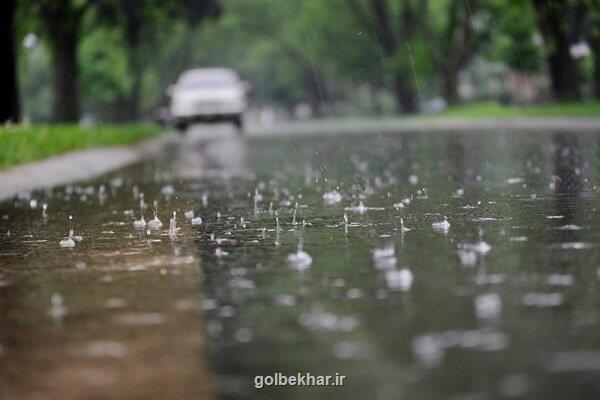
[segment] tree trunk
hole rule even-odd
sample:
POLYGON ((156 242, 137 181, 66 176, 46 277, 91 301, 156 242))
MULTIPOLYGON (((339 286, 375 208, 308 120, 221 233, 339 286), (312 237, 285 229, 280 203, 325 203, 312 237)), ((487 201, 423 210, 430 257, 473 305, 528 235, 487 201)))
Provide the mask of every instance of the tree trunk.
POLYGON ((566 101, 579 100, 581 96, 581 91, 580 87, 581 79, 577 63, 571 56, 570 51, 570 45, 568 35, 564 28, 566 16, 566 6, 564 3, 547 0, 533 0, 539 28, 546 43, 550 47, 550 51, 547 60, 550 72, 551 86, 555 99, 561 101, 566 101))
MULTIPOLYGON (((382 50, 385 56, 392 59, 398 56, 398 41, 391 26, 389 19, 389 3, 385 0, 370 0, 370 7, 374 17, 375 27, 375 33, 378 43, 382 50)), ((414 88, 406 78, 410 73, 408 68, 403 68, 393 72, 394 92, 399 112, 404 113, 413 113, 418 111, 414 88)), ((404 26, 405 31, 404 40, 411 40, 413 32, 410 29, 412 25, 404 26)), ((408 8, 411 4, 405 3, 404 16, 408 15, 408 8)))
POLYGON ((53 47, 53 77, 54 81, 53 116, 54 121, 59 122, 78 122, 79 118, 78 68, 77 55, 78 36, 76 31, 61 32, 60 36, 54 40, 53 47))
POLYGON ((79 105, 78 78, 78 49, 80 16, 68 7, 55 5, 51 13, 46 14, 45 22, 49 36, 52 60, 53 88, 53 121, 58 122, 78 122, 80 114, 79 105))
POLYGON ((129 3, 125 4, 125 39, 127 43, 127 52, 129 73, 132 78, 132 86, 128 94, 126 95, 124 104, 127 117, 128 120, 137 120, 140 115, 140 99, 142 72, 142 68, 140 42, 140 32, 142 24, 141 7, 137 2, 129 3))
POLYGON ((459 74, 457 68, 450 67, 446 67, 443 72, 444 76, 444 90, 443 92, 445 101, 449 107, 455 106, 459 104, 460 100, 458 91, 459 81, 459 74))
POLYGON ((16 122, 20 121, 20 111, 16 67, 15 34, 14 20, 16 9, 16 0, 4 0, 3 4, 0 8, 0 52, 2 56, 0 63, 0 125, 7 121, 16 122))
POLYGON ((317 117, 321 117, 324 115, 324 111, 323 107, 326 99, 325 97, 324 89, 321 84, 319 73, 313 65, 307 64, 304 72, 305 76, 305 81, 306 87, 308 94, 308 98, 310 106, 312 110, 313 116, 317 117))
POLYGON ((548 60, 549 65, 553 92, 557 100, 564 101, 573 101, 579 100, 581 96, 579 71, 576 64, 570 55, 568 48, 564 51, 558 51, 550 56, 548 60))
POLYGON ((398 110, 402 113, 416 113, 418 110, 418 106, 414 89, 410 83, 406 79, 406 75, 402 73, 396 73, 394 77, 394 92, 397 102, 398 110))
POLYGON ((593 76, 592 81, 594 98, 600 100, 600 37, 597 41, 591 42, 591 48, 593 60, 593 76))
POLYGON ((383 110, 380 99, 379 100, 379 95, 377 87, 373 86, 375 85, 368 85, 368 90, 370 99, 372 106, 372 110, 374 115, 379 116, 383 114, 383 110))
POLYGON ((132 71, 133 75, 133 81, 132 85, 131 90, 125 102, 124 106, 126 110, 128 116, 126 119, 129 121, 134 121, 140 119, 140 102, 141 82, 141 78, 139 70, 136 73, 134 68, 132 71))

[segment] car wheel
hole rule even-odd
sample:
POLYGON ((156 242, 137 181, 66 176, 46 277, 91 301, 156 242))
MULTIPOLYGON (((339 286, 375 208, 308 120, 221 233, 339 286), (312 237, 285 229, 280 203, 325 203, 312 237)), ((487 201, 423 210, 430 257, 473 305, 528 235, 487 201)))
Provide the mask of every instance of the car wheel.
POLYGON ((237 130, 238 134, 243 134, 243 122, 241 116, 235 116, 232 121, 235 126, 237 130))
POLYGON ((175 127, 175 128, 180 134, 184 134, 186 131, 188 126, 187 123, 183 122, 176 122, 175 127))

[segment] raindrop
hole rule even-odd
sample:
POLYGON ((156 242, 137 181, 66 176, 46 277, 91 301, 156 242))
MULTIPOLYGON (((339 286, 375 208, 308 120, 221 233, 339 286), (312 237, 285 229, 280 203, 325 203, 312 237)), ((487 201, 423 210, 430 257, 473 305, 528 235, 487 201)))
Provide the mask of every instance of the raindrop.
POLYGON ((69 236, 67 237, 66 237, 59 242, 60 247, 66 248, 70 248, 75 247, 75 241, 73 240, 71 235, 72 231, 71 231, 69 236))
POLYGON ((154 217, 147 224, 149 228, 155 230, 160 229, 163 225, 157 215, 158 215, 158 201, 154 200, 153 204, 154 210, 154 217))
POLYGON ((282 230, 282 228, 281 228, 278 216, 278 211, 275 211, 276 225, 276 232, 281 232, 282 230))
POLYGON ((172 238, 173 237, 176 235, 178 228, 177 229, 176 211, 173 211, 173 216, 170 220, 169 230, 169 234, 172 238))
POLYGON ((230 255, 229 254, 229 252, 225 251, 220 248, 216 248, 215 252, 215 256, 219 258, 230 255))
POLYGON ((411 229, 404 226, 404 221, 402 217, 401 220, 401 232, 404 233, 410 231, 411 231, 411 229))
POLYGON ((161 188, 161 193, 167 197, 172 196, 175 194, 175 190, 173 186, 171 185, 167 185, 161 188))
POLYGON ((564 301, 564 297, 562 293, 554 292, 556 293, 536 293, 532 292, 525 295, 522 300, 523 304, 527 306, 542 307, 553 307, 560 306, 564 301))
POLYGON ((385 276, 388 287, 392 290, 399 290, 403 292, 409 291, 412 286, 413 280, 413 275, 411 271, 406 268, 398 270, 390 270, 386 272, 385 276))
POLYGON ((199 216, 195 216, 197 217, 193 217, 190 222, 191 222, 191 224, 195 226, 200 225, 201 225, 203 221, 201 217, 199 216))
POLYGON ((472 267, 476 265, 477 263, 477 253, 474 251, 468 249, 464 249, 462 248, 458 250, 458 254, 460 261, 463 266, 472 267))
POLYGON ((310 267, 312 263, 312 257, 307 253, 303 249, 303 239, 300 235, 297 252, 289 254, 286 259, 287 264, 291 267, 297 270, 304 270, 310 267))
POLYGON ((140 213, 141 211, 142 215, 147 208, 147 205, 144 199, 144 194, 142 193, 139 194, 140 202, 139 201, 140 213))
POLYGON ((393 246, 387 246, 387 247, 379 249, 375 249, 373 252, 373 260, 375 261, 379 259, 394 257, 395 255, 395 250, 393 246))
POLYGON ((75 247, 75 242, 81 242, 83 238, 82 236, 78 235, 74 235, 73 225, 72 220, 73 222, 73 216, 69 214, 69 220, 71 224, 71 225, 68 236, 64 238, 59 242, 59 246, 65 248, 71 248, 75 247))
POLYGON ((253 333, 252 332, 249 328, 243 327, 242 327, 235 332, 235 337, 237 341, 243 343, 247 343, 251 341, 253 337, 253 333))
POLYGON ((298 207, 298 203, 296 201, 293 214, 292 225, 295 226, 297 225, 296 216, 298 207))
POLYGON ((293 295, 289 294, 276 294, 273 299, 275 304, 275 305, 280 306, 289 307, 294 306, 298 303, 296 299, 293 295))
POLYGON ((502 307, 502 302, 500 296, 496 293, 486 293, 480 295, 476 297, 474 302, 476 314, 478 318, 483 319, 488 319, 493 318, 497 316, 501 313, 502 307))
POLYGON ((435 222, 432 224, 432 228, 437 231, 444 233, 448 232, 450 228, 450 224, 448 221, 446 216, 444 216, 444 220, 440 222, 435 222))
POLYGON ((574 279, 572 275, 564 274, 553 274, 549 276, 548 275, 547 281, 549 285, 560 286, 569 286, 573 284, 574 283, 574 279))
POLYGON ((360 201, 358 206, 352 207, 347 207, 343 210, 347 211, 356 212, 360 214, 362 214, 366 212, 367 210, 367 208, 362 201, 360 201))
POLYGON ((146 227, 146 222, 143 216, 143 214, 140 219, 134 221, 133 226, 136 228, 141 229, 146 227))
POLYGON ((326 205, 333 205, 338 203, 342 201, 343 197, 337 190, 332 190, 332 191, 324 193, 323 195, 323 199, 326 205))
POLYGON ((468 244, 463 246, 464 249, 472 251, 480 255, 485 255, 490 252, 492 247, 487 243, 483 241, 481 241, 474 244, 468 244))
POLYGON ((67 311, 64 305, 64 300, 63 296, 59 293, 53 293, 50 300, 51 302, 51 306, 49 312, 52 317, 56 320, 60 320, 66 315, 67 311))

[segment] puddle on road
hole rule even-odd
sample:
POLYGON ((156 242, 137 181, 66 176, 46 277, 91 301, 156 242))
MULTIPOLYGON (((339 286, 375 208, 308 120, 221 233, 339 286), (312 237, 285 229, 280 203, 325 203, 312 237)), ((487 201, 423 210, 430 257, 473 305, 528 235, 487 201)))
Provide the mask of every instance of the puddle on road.
POLYGON ((0 205, 0 354, 1 394, 7 398, 34 398, 49 392, 44 398, 297 398, 394 398, 400 394, 413 398, 592 398, 598 391, 600 296, 599 218, 600 135, 500 133, 496 135, 342 135, 248 139, 229 136, 204 142, 198 149, 187 144, 170 149, 160 157, 90 182, 21 196, 0 205), (346 374, 346 386, 334 388, 252 388, 252 376, 277 373, 346 374), (60 241, 80 235, 72 246, 60 247, 60 241))

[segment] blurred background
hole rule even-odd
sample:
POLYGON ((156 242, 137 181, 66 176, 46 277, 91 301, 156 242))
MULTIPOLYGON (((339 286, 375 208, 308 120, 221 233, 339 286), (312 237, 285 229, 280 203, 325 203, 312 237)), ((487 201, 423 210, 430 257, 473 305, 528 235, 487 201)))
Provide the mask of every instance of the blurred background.
POLYGON ((325 116, 364 116, 409 113, 431 113, 461 105, 510 105, 527 106, 553 102, 591 102, 600 98, 600 0, 155 0, 3 0, 0 6, 1 86, 0 120, 4 121, 110 123, 156 118, 159 109, 167 104, 166 90, 183 70, 194 67, 221 66, 233 68, 252 85, 248 118, 263 125, 275 120, 319 118, 325 116))

